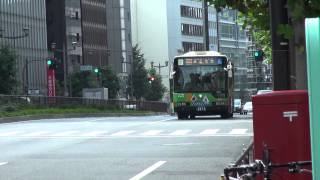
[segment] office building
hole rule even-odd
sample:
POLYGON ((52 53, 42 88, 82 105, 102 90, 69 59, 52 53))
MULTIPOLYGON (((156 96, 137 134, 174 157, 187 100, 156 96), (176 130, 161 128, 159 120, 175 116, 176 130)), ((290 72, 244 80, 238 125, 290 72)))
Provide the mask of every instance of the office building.
POLYGON ((47 29, 48 49, 50 52, 50 56, 54 56, 58 60, 57 64, 58 64, 56 71, 56 79, 60 82, 59 84, 63 86, 62 94, 56 94, 62 96, 68 96, 70 93, 69 81, 68 80, 70 74, 79 70, 79 66, 83 64, 82 45, 82 39, 81 16, 81 5, 79 0, 61 0, 57 1, 51 0, 46 0, 47 25, 47 29))
POLYGON ((104 67, 108 66, 108 58, 107 35, 107 30, 106 7, 106 0, 81 0, 82 19, 83 45, 83 65, 91 65, 95 67, 104 67))
POLYGON ((18 83, 16 89, 18 94, 45 95, 47 94, 46 72, 46 58, 48 57, 47 44, 46 10, 46 5, 45 0, 29 1, 23 1, 1 0, 0 3, 0 45, 8 45, 13 49, 14 49, 17 55, 16 68, 17 68, 16 75, 18 83))
POLYGON ((128 95, 126 90, 131 84, 129 77, 131 73, 132 61, 132 50, 131 27, 130 0, 111 0, 106 3, 107 9, 107 33, 108 41, 107 39, 109 65, 116 73, 120 79, 120 83, 121 89, 119 94, 123 97, 128 95))
MULTIPOLYGON (((164 84, 169 88, 169 69, 171 69, 174 56, 189 51, 200 51, 204 50, 204 29, 203 4, 201 1, 189 0, 178 0, 174 1, 168 0, 156 0, 152 1, 144 0, 132 0, 131 6, 132 16, 132 32, 133 44, 138 44, 145 55, 147 64, 146 68, 150 68, 151 61, 155 62, 155 68, 158 64, 165 65, 165 61, 169 61, 169 66, 160 71, 164 84)), ((208 10, 209 32, 209 49, 220 52, 227 55, 233 62, 236 70, 235 75, 235 87, 236 97, 240 95, 240 91, 246 90, 246 81, 245 81, 247 69, 246 58, 245 53, 247 49, 248 40, 245 31, 241 29, 241 26, 237 24, 237 11, 226 9, 217 14, 214 7, 209 6, 208 10), (219 31, 219 39, 218 37, 217 28, 219 31)))

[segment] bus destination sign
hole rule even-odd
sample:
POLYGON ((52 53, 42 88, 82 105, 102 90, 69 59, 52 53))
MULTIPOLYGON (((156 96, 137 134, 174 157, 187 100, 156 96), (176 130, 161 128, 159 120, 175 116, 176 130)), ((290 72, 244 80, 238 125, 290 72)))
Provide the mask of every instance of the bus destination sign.
POLYGON ((225 58, 220 57, 216 58, 212 58, 208 57, 210 58, 191 58, 179 59, 178 61, 178 65, 208 65, 221 65, 225 63, 223 62, 225 58))

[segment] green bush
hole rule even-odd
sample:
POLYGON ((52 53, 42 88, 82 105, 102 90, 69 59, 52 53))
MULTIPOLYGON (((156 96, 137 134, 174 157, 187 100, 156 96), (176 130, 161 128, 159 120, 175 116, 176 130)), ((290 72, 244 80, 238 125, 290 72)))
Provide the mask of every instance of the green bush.
POLYGON ((0 111, 3 112, 12 112, 19 111, 21 108, 21 106, 16 104, 5 104, 7 105, 2 105, 0 111))

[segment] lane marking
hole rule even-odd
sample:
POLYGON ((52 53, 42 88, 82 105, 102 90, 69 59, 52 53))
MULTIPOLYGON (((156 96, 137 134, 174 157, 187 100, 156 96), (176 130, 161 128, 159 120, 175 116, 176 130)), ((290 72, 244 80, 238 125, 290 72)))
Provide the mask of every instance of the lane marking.
POLYGON ((142 133, 139 135, 146 136, 151 136, 158 135, 162 132, 164 131, 162 130, 150 130, 148 131, 147 131, 143 133, 142 133))
POLYGON ((80 137, 90 137, 101 136, 107 133, 107 131, 91 131, 93 132, 84 133, 86 134, 81 134, 80 137))
POLYGON ((0 133, 0 137, 14 136, 20 133, 23 133, 20 131, 9 131, 11 132, 6 132, 0 133))
POLYGON ((187 146, 192 145, 199 144, 201 143, 177 143, 175 144, 163 144, 163 146, 187 146))
POLYGON ((135 176, 128 180, 139 180, 141 179, 152 172, 153 171, 160 167, 161 166, 167 162, 165 161, 158 161, 158 162, 151 166, 135 176))
POLYGON ((203 131, 199 134, 202 135, 213 135, 217 133, 220 129, 207 129, 203 131))
POLYGON ((248 129, 231 129, 233 130, 228 133, 230 134, 245 134, 248 129))
POLYGON ((2 166, 8 164, 8 162, 0 162, 0 166, 2 166))
POLYGON ((24 134, 20 135, 23 137, 29 137, 42 136, 46 134, 49 134, 51 132, 47 131, 38 131, 40 132, 36 132, 24 134))
POLYGON ((135 132, 137 132, 133 130, 129 130, 127 131, 120 131, 116 133, 111 134, 111 136, 126 136, 135 132))
POLYGON ((48 135, 54 137, 59 137, 70 136, 74 134, 80 132, 78 131, 64 131, 66 132, 62 132, 54 134, 48 135))
POLYGON ((185 130, 177 130, 170 134, 168 135, 179 136, 186 135, 188 133, 192 131, 187 129, 185 130))
POLYGON ((168 121, 172 120, 176 120, 176 118, 172 117, 170 118, 168 118, 166 119, 153 122, 147 123, 147 125, 150 125, 159 123, 168 121))

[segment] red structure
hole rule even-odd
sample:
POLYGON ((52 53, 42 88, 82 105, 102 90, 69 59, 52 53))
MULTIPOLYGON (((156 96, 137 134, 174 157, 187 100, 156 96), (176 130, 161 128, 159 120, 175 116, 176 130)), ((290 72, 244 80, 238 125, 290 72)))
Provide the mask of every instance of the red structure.
MULTIPOLYGON (((253 120, 254 132, 254 159, 269 160, 273 164, 283 164, 298 161, 311 161, 309 120, 308 99, 308 95, 307 91, 297 90, 290 91, 275 91, 271 93, 259 95, 253 97, 253 120)), ((272 171, 271 180, 311 180, 312 178, 311 174, 289 174, 288 168, 279 168, 272 171)), ((257 180, 263 180, 262 176, 258 176, 257 180)))
POLYGON ((48 96, 50 97, 52 97, 56 96, 55 83, 55 70, 53 69, 47 68, 47 82, 48 96))

